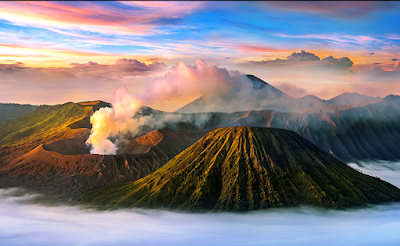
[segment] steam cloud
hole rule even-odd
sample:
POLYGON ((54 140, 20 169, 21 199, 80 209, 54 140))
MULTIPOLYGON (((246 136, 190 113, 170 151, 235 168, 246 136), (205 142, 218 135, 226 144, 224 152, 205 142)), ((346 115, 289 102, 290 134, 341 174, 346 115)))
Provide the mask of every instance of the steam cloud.
POLYGON ((107 108, 109 107, 102 108, 97 111, 91 116, 90 120, 92 124, 92 131, 86 143, 92 146, 91 153, 94 154, 116 154, 117 148, 116 144, 107 138, 111 136, 116 136, 129 129, 131 131, 135 129, 135 120, 132 118, 137 110, 143 105, 140 99, 128 93, 128 91, 125 87, 121 87, 116 90, 113 96, 113 108, 107 108))
POLYGON ((135 119, 132 118, 141 106, 150 104, 155 105, 159 104, 180 105, 185 101, 192 100, 211 90, 223 90, 243 81, 241 74, 237 71, 229 70, 213 65, 207 65, 204 61, 196 59, 194 65, 187 65, 183 62, 179 62, 166 73, 163 78, 154 79, 152 86, 146 92, 141 95, 131 95, 125 87, 118 88, 113 95, 112 108, 102 108, 94 113, 91 118, 92 128, 91 134, 86 143, 92 147, 91 154, 104 154, 108 155, 117 153, 117 149, 118 141, 123 141, 123 136, 127 134, 134 135, 138 133, 141 126, 145 126, 159 128, 168 123, 186 122, 190 121, 199 127, 209 119, 207 115, 190 116, 186 115, 173 114, 158 116, 153 115, 142 117, 135 119))

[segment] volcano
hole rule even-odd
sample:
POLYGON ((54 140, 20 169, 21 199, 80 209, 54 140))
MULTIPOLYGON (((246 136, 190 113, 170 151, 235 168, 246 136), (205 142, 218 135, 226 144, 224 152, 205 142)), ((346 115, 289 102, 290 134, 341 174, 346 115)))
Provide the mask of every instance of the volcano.
POLYGON ((155 172, 134 182, 111 185, 88 193, 76 200, 103 209, 111 209, 132 207, 174 209, 189 211, 227 211, 238 212, 280 207, 295 207, 303 204, 328 208, 341 208, 354 207, 400 200, 400 190, 394 186, 382 180, 361 173, 353 169, 304 138, 292 131, 272 128, 238 127, 228 127, 214 130, 206 135, 155 172))
POLYGON ((212 112, 231 112, 267 109, 281 111, 291 111, 290 107, 294 104, 295 99, 260 79, 252 75, 246 75, 245 78, 241 84, 223 91, 217 90, 207 93, 199 98, 188 104, 176 111, 178 113, 189 113, 212 112))

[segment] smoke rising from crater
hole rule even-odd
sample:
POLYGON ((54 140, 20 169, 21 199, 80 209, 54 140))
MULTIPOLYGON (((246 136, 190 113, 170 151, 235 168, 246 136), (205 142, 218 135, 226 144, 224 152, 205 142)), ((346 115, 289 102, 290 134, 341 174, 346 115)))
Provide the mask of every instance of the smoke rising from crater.
POLYGON ((208 65, 204 61, 196 59, 193 65, 188 65, 182 62, 178 62, 176 66, 174 66, 161 78, 154 79, 152 86, 144 93, 140 95, 136 95, 129 94, 127 87, 119 87, 113 95, 112 108, 102 108, 94 113, 91 118, 92 128, 91 134, 86 143, 92 147, 91 154, 117 154, 117 149, 118 141, 124 141, 123 136, 127 134, 134 135, 139 132, 141 126, 147 126, 155 128, 160 128, 164 126, 168 123, 191 122, 200 127, 208 119, 207 115, 201 115, 194 117, 179 114, 153 115, 141 117, 134 119, 133 117, 143 105, 171 105, 170 109, 177 109, 177 106, 182 105, 207 92, 213 90, 223 90, 243 81, 243 77, 240 72, 218 67, 217 65, 208 65))
POLYGON ((112 154, 116 154, 117 148, 116 144, 107 138, 115 136, 129 130, 131 131, 135 129, 135 120, 132 118, 137 110, 142 106, 141 100, 137 97, 129 94, 127 89, 124 87, 119 87, 113 95, 113 108, 104 107, 106 108, 101 108, 92 115, 90 119, 92 126, 91 134, 86 143, 92 146, 91 153, 94 154, 103 154, 107 155, 112 154))

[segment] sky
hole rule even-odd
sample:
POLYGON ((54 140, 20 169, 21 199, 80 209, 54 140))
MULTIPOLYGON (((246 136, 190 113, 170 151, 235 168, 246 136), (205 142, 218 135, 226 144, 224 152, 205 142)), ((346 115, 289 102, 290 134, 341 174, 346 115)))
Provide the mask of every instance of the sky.
MULTIPOLYGON (((345 92, 356 92, 370 96, 384 97, 390 94, 400 95, 400 17, 400 2, 361 2, 290 2, 190 1, 186 2, 116 1, 72 1, 30 2, 2 1, 0 5, 0 102, 43 104, 57 104, 69 101, 111 100, 113 92, 123 85, 133 94, 141 95, 180 64, 193 65, 197 60, 242 74, 253 74, 275 87, 296 98, 311 94, 324 99, 329 99, 345 92)), ((188 95, 179 94, 183 98, 176 109, 199 96, 198 92, 188 95)), ((158 109, 163 109, 158 102, 158 109)))

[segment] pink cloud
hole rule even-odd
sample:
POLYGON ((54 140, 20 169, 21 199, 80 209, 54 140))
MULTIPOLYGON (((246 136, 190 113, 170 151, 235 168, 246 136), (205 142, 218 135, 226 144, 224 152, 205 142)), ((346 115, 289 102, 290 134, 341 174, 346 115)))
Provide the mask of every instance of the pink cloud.
POLYGON ((284 52, 285 50, 278 49, 271 47, 262 46, 247 44, 241 44, 237 46, 237 50, 238 49, 243 52, 284 52))
POLYGON ((397 60, 394 66, 393 71, 400 71, 400 60, 397 60))
POLYGON ((157 13, 165 15, 169 15, 170 17, 175 16, 175 17, 180 16, 191 13, 196 10, 200 9, 209 8, 207 2, 199 1, 191 1, 187 2, 183 1, 169 1, 171 2, 163 1, 121 1, 120 3, 131 6, 139 6, 144 7, 152 11, 158 11, 157 13))
POLYGON ((71 12, 76 14, 85 15, 91 15, 93 14, 93 10, 89 9, 84 9, 72 7, 65 5, 60 5, 53 2, 39 1, 32 1, 28 4, 44 7, 48 9, 59 10, 71 12))
POLYGON ((205 3, 199 2, 193 2, 187 3, 177 2, 153 4, 151 2, 142 4, 131 2, 121 2, 128 5, 142 6, 143 10, 129 10, 108 6, 103 6, 88 2, 79 2, 80 7, 76 7, 68 2, 55 3, 57 2, 0 2, 0 18, 21 25, 30 25, 48 28, 63 29, 78 29, 104 33, 131 34, 150 34, 156 26, 148 23, 164 18, 179 18, 201 7, 205 3), (166 6, 160 9, 161 5, 166 6), (159 8, 154 7, 159 5, 159 8))
POLYGON ((170 7, 173 3, 168 2, 152 1, 131 1, 129 2, 125 1, 121 1, 121 3, 128 5, 138 5, 143 6, 156 8, 165 7, 170 7))

